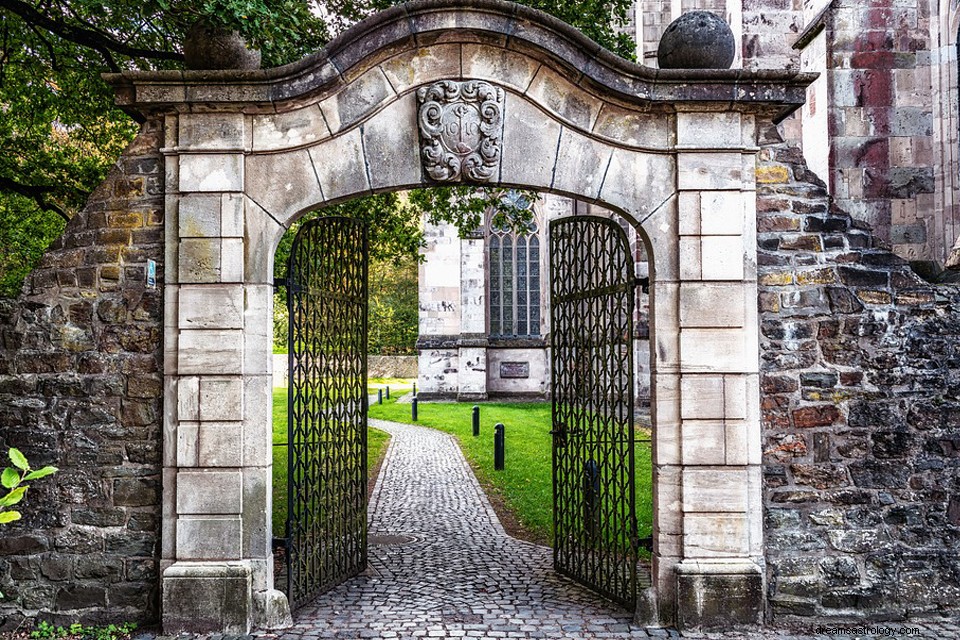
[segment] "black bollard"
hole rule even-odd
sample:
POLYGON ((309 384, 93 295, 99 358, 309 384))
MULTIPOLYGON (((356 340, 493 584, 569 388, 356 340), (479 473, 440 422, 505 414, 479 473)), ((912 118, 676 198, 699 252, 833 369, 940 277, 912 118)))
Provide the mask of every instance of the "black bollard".
POLYGON ((500 423, 495 424, 494 453, 494 466, 495 470, 503 470, 504 468, 505 449, 504 434, 504 425, 500 423))
POLYGON ((415 381, 412 386, 412 392, 415 397, 417 394, 417 387, 415 381))
POLYGON ((389 386, 386 386, 385 389, 385 396, 388 401, 390 398, 390 390, 389 386))
POLYGON ((411 413, 412 421, 415 422, 418 420, 418 400, 415 395, 411 404, 411 413))
POLYGON ((476 437, 480 435, 480 410, 479 406, 475 405, 472 410, 472 426, 473 436, 476 437))
POLYGON ((378 404, 382 405, 383 403, 383 389, 378 389, 378 394, 377 392, 378 398, 378 404))

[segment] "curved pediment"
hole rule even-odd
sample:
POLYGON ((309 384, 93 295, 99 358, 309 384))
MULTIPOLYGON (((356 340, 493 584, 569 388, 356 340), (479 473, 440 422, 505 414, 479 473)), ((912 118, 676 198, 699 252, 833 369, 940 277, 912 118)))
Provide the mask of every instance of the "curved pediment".
MULTIPOLYGON (((390 87, 365 87, 372 94, 350 96, 350 100, 375 101, 379 89, 403 92, 410 80, 433 81, 445 78, 471 78, 493 80, 523 92, 532 87, 540 68, 559 79, 543 91, 564 92, 566 83, 587 96, 601 96, 628 109, 683 110, 685 104, 714 104, 719 109, 733 108, 779 120, 803 104, 806 87, 816 75, 792 71, 702 70, 660 70, 631 63, 610 53, 567 24, 537 10, 501 0, 432 0, 406 3, 377 14, 350 28, 318 53, 281 67, 255 71, 186 71, 128 72, 104 76, 117 92, 119 105, 142 115, 190 103, 242 107, 247 111, 285 111, 337 95, 379 66, 390 87)), ((568 101, 570 110, 589 114, 589 98, 584 106, 568 101)))

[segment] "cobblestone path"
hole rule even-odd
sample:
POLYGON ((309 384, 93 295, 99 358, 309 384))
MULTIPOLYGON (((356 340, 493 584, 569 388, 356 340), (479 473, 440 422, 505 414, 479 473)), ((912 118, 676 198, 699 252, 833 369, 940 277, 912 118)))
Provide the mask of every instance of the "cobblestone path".
MULTIPOLYGON (((552 571, 552 550, 508 537, 451 435, 431 429, 370 419, 371 425, 393 435, 371 502, 369 568, 366 573, 335 588, 295 614, 296 626, 281 632, 259 634, 260 639, 305 640, 316 638, 530 638, 561 639, 677 637, 677 631, 641 628, 631 624, 631 615, 552 571)), ((835 636, 770 631, 753 634, 689 634, 701 638, 830 638, 835 636)), ((960 637, 942 634, 951 627, 923 625, 924 638, 960 637)))

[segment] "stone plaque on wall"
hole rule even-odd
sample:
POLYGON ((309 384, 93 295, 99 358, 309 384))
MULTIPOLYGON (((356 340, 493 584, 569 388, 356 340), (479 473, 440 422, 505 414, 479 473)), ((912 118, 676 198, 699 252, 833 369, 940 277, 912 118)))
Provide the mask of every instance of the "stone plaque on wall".
POLYGON ((421 155, 425 171, 434 180, 444 182, 457 182, 461 181, 486 182, 499 178, 504 94, 503 89, 483 81, 462 81, 444 80, 419 89, 417 93, 420 106, 418 118, 421 141, 421 155))
POLYGON ((524 379, 529 378, 530 368, 529 362, 500 362, 500 378, 509 378, 524 379))

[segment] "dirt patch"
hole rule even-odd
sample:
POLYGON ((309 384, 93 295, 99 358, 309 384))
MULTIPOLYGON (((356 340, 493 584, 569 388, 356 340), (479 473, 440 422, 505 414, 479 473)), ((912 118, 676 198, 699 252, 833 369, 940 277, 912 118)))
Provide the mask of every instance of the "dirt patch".
POLYGON ((552 541, 546 536, 533 531, 523 526, 508 506, 496 487, 490 483, 479 478, 478 470, 468 461, 484 492, 497 515, 505 531, 512 537, 543 546, 552 547, 552 541))

